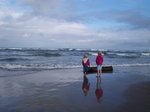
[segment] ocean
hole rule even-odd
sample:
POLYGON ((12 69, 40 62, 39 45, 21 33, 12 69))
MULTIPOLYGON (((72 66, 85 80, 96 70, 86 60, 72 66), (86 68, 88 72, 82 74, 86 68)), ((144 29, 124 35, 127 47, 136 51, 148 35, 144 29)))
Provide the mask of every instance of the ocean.
POLYGON ((47 49, 5 48, 0 48, 0 103, 0 110, 3 112, 31 112, 47 112, 51 111, 56 112, 75 112, 79 111, 84 112, 92 112, 90 111, 99 112, 101 111, 106 112, 120 112, 124 111, 129 112, 149 112, 150 108, 149 96, 150 88, 150 51, 144 51, 102 50, 104 58, 104 65, 109 65, 113 66, 113 73, 106 73, 101 75, 101 90, 103 93, 100 99, 100 102, 97 102, 95 91, 97 86, 97 80, 96 74, 87 75, 87 78, 90 84, 90 86, 86 97, 83 92, 82 87, 84 81, 82 69, 82 58, 84 53, 87 53, 90 59, 91 66, 96 66, 95 60, 97 53, 98 49, 72 49, 68 48, 62 49, 47 49))
MULTIPOLYGON (((67 48, 61 49, 35 49, 27 48, 29 49, 23 48, 0 48, 0 70, 4 70, 22 71, 48 70, 59 69, 66 69, 77 68, 82 67, 81 61, 84 53, 87 53, 90 59, 91 66, 96 66, 95 60, 97 53, 98 50, 96 49, 71 49, 67 48)), ((131 51, 111 50, 102 50, 104 57, 104 65, 119 66, 119 67, 126 66, 150 66, 150 51, 131 51)))

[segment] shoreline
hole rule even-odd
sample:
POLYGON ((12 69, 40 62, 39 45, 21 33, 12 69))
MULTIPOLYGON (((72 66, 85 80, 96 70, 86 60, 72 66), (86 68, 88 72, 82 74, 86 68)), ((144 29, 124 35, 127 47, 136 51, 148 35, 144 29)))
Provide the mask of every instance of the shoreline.
POLYGON ((35 72, 20 76, 4 77, 0 77, 0 102, 4 102, 0 104, 0 110, 6 112, 10 112, 14 111, 19 112, 21 111, 26 112, 31 111, 35 112, 40 111, 48 112, 51 111, 56 112, 60 111, 69 112, 75 112, 80 111, 85 112, 89 112, 93 111, 97 112, 101 111, 106 112, 120 112, 120 110, 127 110, 128 112, 132 112, 138 104, 142 105, 140 109, 140 105, 138 110, 142 109, 145 112, 149 109, 148 105, 146 104, 150 102, 139 98, 142 95, 145 99, 148 98, 147 93, 150 88, 149 84, 150 78, 148 69, 144 67, 139 67, 131 68, 127 67, 120 69, 116 66, 113 73, 106 73, 101 76, 102 81, 101 84, 103 95, 98 103, 95 95, 96 85, 96 74, 92 74, 87 76, 90 83, 90 87, 87 96, 85 96, 82 90, 83 78, 82 68, 72 69, 66 69, 46 71, 35 72), (140 69, 144 70, 142 75, 140 69), (137 99, 133 97, 137 95, 137 99), (133 101, 138 103, 132 103, 133 101), (137 91, 141 91, 140 93, 137 91))

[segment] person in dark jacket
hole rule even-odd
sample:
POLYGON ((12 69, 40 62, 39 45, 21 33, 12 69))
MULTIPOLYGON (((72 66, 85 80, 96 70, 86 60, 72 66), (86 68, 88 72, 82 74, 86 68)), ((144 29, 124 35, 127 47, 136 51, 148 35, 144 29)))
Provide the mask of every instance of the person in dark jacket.
POLYGON ((87 75, 87 72, 90 66, 90 61, 87 55, 88 54, 84 54, 84 55, 82 60, 83 70, 84 75, 87 75))

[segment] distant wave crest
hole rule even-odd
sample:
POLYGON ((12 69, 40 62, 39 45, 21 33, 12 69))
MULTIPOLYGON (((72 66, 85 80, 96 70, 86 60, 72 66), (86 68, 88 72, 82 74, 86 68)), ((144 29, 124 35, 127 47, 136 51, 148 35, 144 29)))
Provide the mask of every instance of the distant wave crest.
POLYGON ((54 53, 44 52, 36 52, 31 55, 35 56, 39 56, 50 57, 57 57, 62 55, 58 53, 54 53))
MULTIPOLYGON (((47 65, 33 64, 28 65, 14 64, 0 64, 0 69, 13 70, 34 70, 32 71, 37 70, 46 70, 61 69, 67 69, 78 68, 82 68, 82 65, 47 65)), ((121 64, 107 65, 102 65, 105 66, 122 67, 128 67, 132 66, 130 67, 134 66, 138 66, 136 67, 141 66, 150 66, 150 63, 146 63, 140 64, 141 63, 137 63, 135 64, 121 64)), ((97 66, 95 65, 90 65, 93 66, 97 66)))
POLYGON ((143 64, 139 63, 135 63, 137 64, 116 64, 112 66, 124 67, 137 66, 150 66, 150 63, 141 63, 143 64))
POLYGON ((60 69, 65 69, 78 68, 82 66, 80 65, 48 65, 34 64, 23 65, 19 64, 1 64, 0 67, 0 69, 13 70, 45 70, 60 69))
POLYGON ((12 58, 4 58, 0 59, 0 61, 6 61, 10 62, 15 61, 24 61, 28 59, 20 58, 16 58, 10 57, 12 58))

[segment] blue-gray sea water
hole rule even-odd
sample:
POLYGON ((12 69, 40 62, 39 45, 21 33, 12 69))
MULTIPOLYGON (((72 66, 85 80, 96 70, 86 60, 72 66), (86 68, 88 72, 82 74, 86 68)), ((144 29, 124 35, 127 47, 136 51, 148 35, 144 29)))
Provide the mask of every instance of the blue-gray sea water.
MULTIPOLYGON (((84 53, 87 53, 90 59, 91 66, 95 66, 95 60, 97 53, 98 50, 94 49, 71 49, 67 48, 61 49, 34 49, 16 48, 0 48, 0 69, 7 70, 13 70, 24 71, 29 70, 27 71, 42 70, 61 69, 71 68, 75 68, 82 67, 81 61, 84 53)), ((150 66, 150 51, 129 51, 109 50, 102 50, 104 57, 104 65, 121 66, 150 66)))
POLYGON ((98 50, 94 49, 35 49, 13 48, 1 48, 0 51, 0 103, 0 111, 5 112, 50 112, 48 111, 57 112, 92 112, 90 111, 99 112, 120 112, 124 111, 129 112, 149 112, 150 108, 149 104, 150 76, 150 51, 130 51, 108 50, 102 50, 104 58, 104 65, 112 65, 114 69, 114 73, 107 73, 106 75, 102 75, 101 80, 101 90, 104 92, 100 99, 100 102, 97 102, 95 91, 98 83, 95 76, 97 74, 89 75, 87 76, 90 86, 87 96, 83 95, 82 85, 84 81, 82 72, 82 63, 81 63, 84 53, 87 53, 90 59, 91 66, 96 66, 95 60, 98 50), (71 69, 76 68, 78 69, 71 69))

